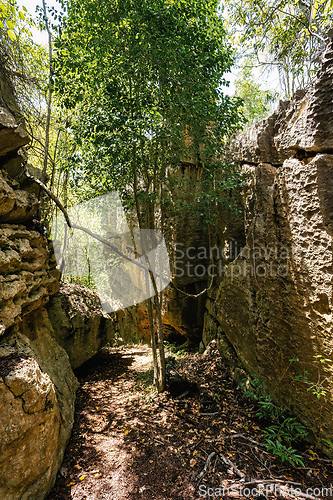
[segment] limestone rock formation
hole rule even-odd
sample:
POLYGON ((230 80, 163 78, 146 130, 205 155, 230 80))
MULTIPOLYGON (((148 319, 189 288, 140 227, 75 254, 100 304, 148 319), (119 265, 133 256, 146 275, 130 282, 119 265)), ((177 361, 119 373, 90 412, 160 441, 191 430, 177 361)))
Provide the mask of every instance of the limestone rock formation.
POLYGON ((56 292, 59 287, 58 279, 59 275, 58 271, 51 267, 55 264, 50 261, 50 253, 47 239, 36 231, 29 231, 25 226, 13 224, 0 225, 0 285, 1 289, 0 302, 0 330, 4 333, 5 329, 22 320, 23 316, 47 302, 50 294, 56 292))
POLYGON ((237 134, 230 143, 229 159, 233 161, 238 161, 253 164, 264 162, 269 162, 275 165, 281 164, 289 155, 283 150, 277 149, 274 139, 279 129, 280 123, 283 123, 287 109, 294 106, 294 101, 281 101, 278 110, 274 112, 271 116, 257 123, 241 134, 237 134))
POLYGON ((63 284, 59 292, 50 298, 50 302, 47 308, 49 317, 53 327, 53 334, 57 343, 65 349, 69 357, 72 368, 75 369, 91 358, 104 346, 114 338, 117 325, 116 317, 115 313, 108 314, 102 309, 97 295, 88 289, 76 284, 63 284))
POLYGON ((30 141, 27 133, 16 121, 14 117, 6 108, 0 107, 0 156, 4 156, 11 152, 16 151, 21 147, 25 145, 30 141))
POLYGON ((326 54, 324 64, 313 85, 306 94, 300 92, 280 111, 245 134, 243 143, 247 149, 241 151, 233 149, 236 159, 242 161, 244 170, 248 173, 248 187, 244 194, 244 219, 243 230, 246 244, 238 256, 228 266, 217 291, 208 298, 204 332, 205 343, 216 337, 222 355, 230 365, 239 366, 260 379, 267 385, 275 401, 285 406, 307 426, 315 443, 332 456, 332 450, 323 439, 333 441, 332 421, 333 407, 332 362, 319 362, 318 359, 332 359, 333 343, 332 339, 333 299, 332 291, 333 215, 333 134, 332 105, 333 81, 332 77, 333 45, 331 41, 326 54), (267 123, 271 123, 271 135, 267 134, 267 123), (263 151, 259 148, 262 143, 268 144, 263 151), (318 399, 319 391, 326 393, 318 399))
POLYGON ((71 369, 68 357, 64 350, 57 345, 50 333, 52 329, 45 310, 41 309, 26 317, 19 327, 15 326, 0 342, 0 389, 1 413, 0 433, 1 439, 0 468, 0 497, 5 500, 40 500, 44 499, 55 479, 57 471, 61 464, 65 448, 70 436, 73 423, 75 394, 78 383, 71 369))
POLYGON ((38 202, 35 192, 27 192, 20 176, 22 172, 22 156, 18 149, 28 143, 28 135, 10 112, 13 107, 19 116, 14 97, 0 75, 0 138, 0 376, 0 398, 1 412, 0 435, 0 498, 6 500, 41 500, 45 498, 52 486, 61 463, 73 424, 75 395, 77 384, 67 354, 54 340, 51 323, 43 306, 48 302, 49 296, 59 290, 59 272, 56 267, 52 246, 33 219, 36 213, 38 202), (21 180, 21 184, 14 179, 17 175, 21 180))
POLYGON ((333 67, 333 45, 332 41, 328 46, 324 56, 322 67, 318 73, 316 81, 302 99, 298 101, 296 106, 289 106, 285 116, 286 126, 282 123, 279 131, 274 140, 275 145, 279 151, 295 150, 299 149, 316 152, 328 152, 328 150, 333 150, 333 138, 331 132, 333 128, 333 102, 331 93, 332 89, 333 67))

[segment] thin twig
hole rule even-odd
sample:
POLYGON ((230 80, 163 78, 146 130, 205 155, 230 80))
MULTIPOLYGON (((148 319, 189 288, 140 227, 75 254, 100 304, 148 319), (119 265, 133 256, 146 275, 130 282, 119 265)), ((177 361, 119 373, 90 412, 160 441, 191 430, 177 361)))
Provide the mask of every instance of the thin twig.
POLYGON ((66 222, 69 228, 73 229, 77 229, 84 232, 89 235, 93 238, 101 242, 111 249, 120 256, 130 262, 143 269, 147 271, 149 267, 147 267, 126 255, 119 250, 107 240, 104 238, 86 228, 72 223, 66 210, 63 205, 60 201, 44 183, 35 177, 30 174, 27 170, 27 164, 25 163, 21 165, 23 166, 26 177, 34 182, 39 185, 54 202, 64 215, 66 222))
POLYGON ((155 439, 153 440, 159 444, 164 445, 165 445, 165 443, 159 440, 155 439))
POLYGON ((200 416, 212 416, 220 414, 220 411, 216 411, 218 412, 204 413, 199 413, 200 416))
POLYGON ((243 434, 229 434, 231 435, 223 436, 219 436, 221 437, 208 441, 211 442, 215 442, 227 440, 227 439, 242 438, 256 445, 261 446, 265 446, 264 444, 254 440, 248 437, 243 434))

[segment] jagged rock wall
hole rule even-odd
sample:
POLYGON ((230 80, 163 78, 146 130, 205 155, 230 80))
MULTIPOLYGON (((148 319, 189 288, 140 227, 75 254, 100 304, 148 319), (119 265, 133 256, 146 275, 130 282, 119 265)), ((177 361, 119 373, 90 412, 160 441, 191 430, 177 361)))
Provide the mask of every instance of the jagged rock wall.
POLYGON ((332 363, 328 361, 320 362, 318 356, 323 360, 333 358, 332 316, 333 298, 332 292, 333 212, 333 44, 331 40, 325 55, 323 66, 311 88, 307 92, 299 91, 290 102, 281 103, 279 110, 243 134, 236 137, 231 145, 230 157, 241 162, 248 175, 248 187, 244 195, 244 222, 243 229, 246 245, 238 256, 228 267, 219 287, 208 299, 203 338, 206 344, 215 337, 222 355, 230 365, 241 367, 266 383, 274 399, 288 408, 310 429, 312 439, 331 456, 333 451, 322 439, 333 441, 332 418, 333 404, 332 363), (306 381, 306 371, 311 373, 306 381), (320 391, 326 392, 318 398, 320 391))
POLYGON ((1 417, 0 432, 1 442, 0 465, 0 497, 7 500, 41 500, 45 498, 55 480, 57 472, 62 462, 65 448, 69 439, 73 423, 75 394, 77 386, 77 381, 70 366, 66 352, 57 344, 52 336, 52 329, 45 309, 39 309, 24 318, 23 322, 13 328, 5 335, 0 343, 0 387, 1 417))
POLYGON ((8 82, 0 75, 1 90, 0 127, 0 362, 0 400, 2 415, 0 429, 0 497, 9 500, 37 500, 45 498, 56 477, 73 424, 75 395, 77 384, 66 353, 54 340, 52 326, 43 307, 48 301, 50 295, 59 289, 59 273, 55 268, 55 263, 47 238, 35 229, 33 219, 38 207, 38 200, 35 193, 26 191, 14 177, 19 178, 23 159, 19 149, 29 142, 28 135, 10 111, 14 106, 17 118, 19 114, 8 82))
POLYGON ((95 354, 99 348, 114 336, 114 320, 95 305, 97 299, 89 292, 80 290, 80 307, 72 300, 68 289, 58 293, 60 274, 56 267, 52 244, 45 236, 41 226, 35 219, 38 206, 38 189, 22 175, 22 163, 25 155, 20 148, 30 142, 27 133, 17 120, 21 118, 8 80, 0 73, 0 397, 1 413, 0 436, 0 498, 8 500, 42 500, 46 497, 56 478, 73 425, 75 395, 78 384, 72 368, 78 366, 95 354), (54 293, 55 298, 47 313, 45 307, 54 293), (61 303, 58 311, 54 305, 57 301, 61 303), (94 311, 88 314, 93 303, 94 311), (66 311, 68 317, 62 317, 66 311))

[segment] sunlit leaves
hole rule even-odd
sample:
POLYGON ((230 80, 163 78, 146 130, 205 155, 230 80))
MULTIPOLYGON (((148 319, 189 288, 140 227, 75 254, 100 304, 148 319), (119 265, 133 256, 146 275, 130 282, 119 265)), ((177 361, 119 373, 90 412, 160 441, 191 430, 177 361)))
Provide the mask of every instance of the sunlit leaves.
POLYGON ((217 2, 206 0, 171 1, 163 0, 119 0, 116 4, 105 0, 98 2, 70 0, 62 34, 56 42, 55 85, 58 97, 66 108, 75 114, 72 131, 79 148, 71 177, 81 197, 105 192, 112 189, 120 190, 125 205, 132 206, 134 188, 141 203, 162 203, 163 188, 168 190, 167 168, 179 163, 184 155, 192 156, 195 162, 219 156, 224 140, 239 124, 238 101, 222 94, 223 74, 229 70, 233 62, 233 50, 228 40, 223 21, 216 13, 217 2))
POLYGON ((305 86, 314 75, 318 65, 318 57, 324 46, 323 39, 327 30, 333 21, 331 5, 331 0, 319 0, 307 3, 299 0, 280 0, 273 2, 266 0, 226 0, 235 29, 241 28, 242 33, 239 38, 239 42, 242 48, 242 53, 252 53, 257 57, 256 65, 263 63, 267 68, 275 66, 279 71, 285 96, 290 96, 297 88, 305 86))

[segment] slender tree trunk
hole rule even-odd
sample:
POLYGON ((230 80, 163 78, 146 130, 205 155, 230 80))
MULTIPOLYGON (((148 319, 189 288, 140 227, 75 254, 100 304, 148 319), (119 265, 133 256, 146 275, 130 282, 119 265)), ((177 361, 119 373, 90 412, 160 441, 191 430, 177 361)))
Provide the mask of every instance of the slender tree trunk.
POLYGON ((42 182, 45 183, 46 179, 48 161, 49 145, 50 126, 51 114, 52 88, 52 78, 51 80, 52 72, 52 38, 48 20, 45 0, 42 0, 43 6, 44 17, 45 27, 48 34, 49 63, 49 80, 48 85, 47 108, 46 124, 45 133, 45 142, 44 157, 42 175, 42 182))

